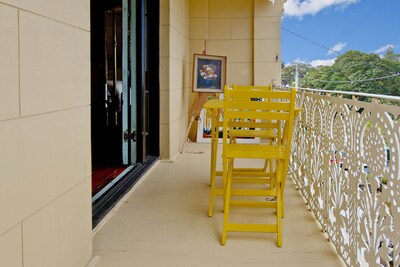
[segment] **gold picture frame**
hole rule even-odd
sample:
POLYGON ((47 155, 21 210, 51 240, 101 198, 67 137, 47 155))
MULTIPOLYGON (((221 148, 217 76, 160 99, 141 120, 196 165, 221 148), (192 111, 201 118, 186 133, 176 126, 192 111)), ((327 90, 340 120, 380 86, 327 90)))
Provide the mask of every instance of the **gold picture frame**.
POLYGON ((192 90, 193 92, 208 93, 223 93, 224 87, 226 83, 226 67, 227 57, 225 56, 210 55, 198 54, 194 54, 193 59, 193 69, 192 90))

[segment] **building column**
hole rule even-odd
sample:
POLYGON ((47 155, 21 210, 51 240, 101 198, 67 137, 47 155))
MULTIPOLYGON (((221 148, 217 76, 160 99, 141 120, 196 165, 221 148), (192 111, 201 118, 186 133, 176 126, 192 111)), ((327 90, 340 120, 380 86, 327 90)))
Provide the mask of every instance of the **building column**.
POLYGON ((281 19, 283 8, 283 0, 270 1, 266 0, 254 0, 254 60, 254 85, 262 85, 269 84, 273 81, 280 84, 281 80, 281 19))

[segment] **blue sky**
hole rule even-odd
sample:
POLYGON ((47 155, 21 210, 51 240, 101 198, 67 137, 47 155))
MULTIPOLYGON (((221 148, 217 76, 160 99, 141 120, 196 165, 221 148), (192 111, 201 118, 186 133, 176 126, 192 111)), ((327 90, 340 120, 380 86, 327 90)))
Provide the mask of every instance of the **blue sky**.
MULTIPOLYGON (((282 27, 311 41, 341 53, 351 50, 357 50, 368 53, 373 53, 384 54, 381 50, 385 50, 386 46, 392 46, 396 54, 400 52, 400 0, 287 0, 282 21, 282 27)), ((282 60, 286 65, 296 61, 309 63, 313 65, 332 65, 338 54, 311 43, 282 29, 282 60)))

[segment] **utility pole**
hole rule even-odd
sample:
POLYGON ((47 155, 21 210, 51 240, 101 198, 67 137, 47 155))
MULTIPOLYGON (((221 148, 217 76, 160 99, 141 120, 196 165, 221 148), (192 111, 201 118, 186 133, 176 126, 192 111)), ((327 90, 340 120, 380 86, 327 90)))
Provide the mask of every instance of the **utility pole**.
POLYGON ((298 88, 299 86, 299 66, 297 62, 295 63, 296 65, 295 80, 295 88, 298 88))

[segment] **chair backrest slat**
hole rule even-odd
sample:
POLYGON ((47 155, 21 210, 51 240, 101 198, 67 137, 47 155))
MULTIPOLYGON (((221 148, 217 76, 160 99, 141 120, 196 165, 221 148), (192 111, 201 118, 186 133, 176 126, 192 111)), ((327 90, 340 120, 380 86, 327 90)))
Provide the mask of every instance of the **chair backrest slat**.
POLYGON ((229 121, 228 123, 228 127, 245 128, 251 128, 270 129, 274 129, 278 127, 278 123, 276 122, 257 122, 248 120, 246 121, 240 120, 242 121, 235 120, 237 121, 229 121))
POLYGON ((291 95, 290 91, 265 91, 257 89, 251 90, 245 90, 240 88, 241 89, 229 89, 227 90, 231 90, 230 95, 230 97, 239 99, 240 98, 247 99, 249 96, 250 91, 251 93, 251 98, 264 98, 273 100, 276 99, 280 99, 278 100, 285 99, 290 99, 291 95))
POLYGON ((230 126, 235 131, 236 136, 244 136, 251 133, 249 137, 254 137, 258 132, 250 133, 249 129, 261 129, 272 130, 276 132, 277 140, 278 144, 283 145, 290 143, 292 135, 294 120, 294 113, 296 92, 294 88, 290 91, 272 91, 269 87, 239 86, 233 86, 232 89, 225 87, 224 98, 224 119, 223 123, 224 133, 224 145, 227 144, 230 126))
POLYGON ((265 111, 264 112, 258 111, 243 111, 235 109, 236 110, 230 110, 224 111, 224 116, 225 116, 230 119, 249 119, 254 120, 258 119, 263 120, 288 120, 290 116, 290 113, 288 112, 265 111))
POLYGON ((252 110, 267 110, 272 111, 276 110, 285 111, 289 111, 291 106, 290 103, 286 102, 275 102, 262 99, 263 100, 238 100, 234 99, 230 101, 227 104, 226 108, 232 108, 252 110))

